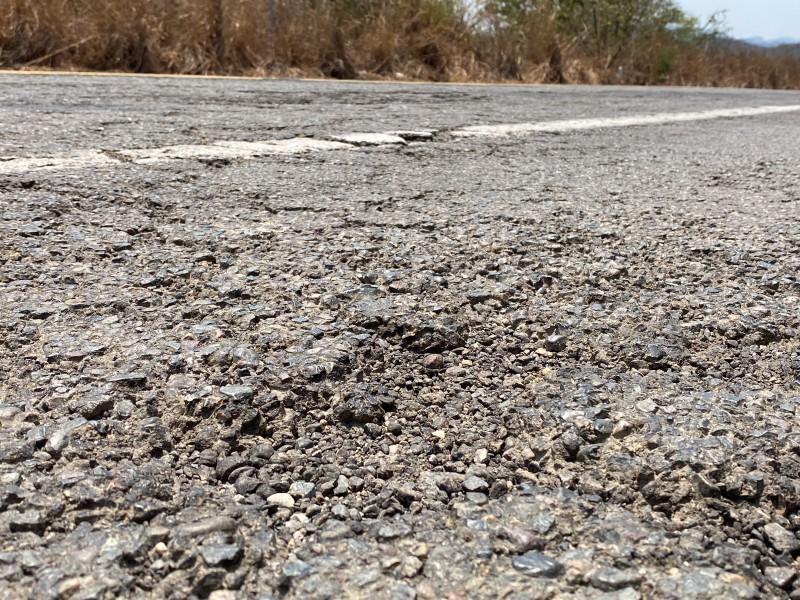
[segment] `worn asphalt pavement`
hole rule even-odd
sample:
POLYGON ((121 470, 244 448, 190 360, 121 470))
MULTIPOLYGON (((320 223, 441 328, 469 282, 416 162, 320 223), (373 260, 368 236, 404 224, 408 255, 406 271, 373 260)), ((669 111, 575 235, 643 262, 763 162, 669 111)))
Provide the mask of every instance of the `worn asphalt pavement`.
POLYGON ((800 598, 800 96, 797 92, 709 89, 454 85, 22 74, 4 73, 0 83, 0 598, 421 599, 641 599, 800 598), (515 130, 476 127, 536 123, 515 130))

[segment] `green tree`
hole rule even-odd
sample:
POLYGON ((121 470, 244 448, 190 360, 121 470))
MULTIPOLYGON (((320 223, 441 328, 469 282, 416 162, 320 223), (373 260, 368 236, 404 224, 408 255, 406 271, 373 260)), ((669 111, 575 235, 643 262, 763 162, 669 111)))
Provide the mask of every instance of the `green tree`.
POLYGON ((720 32, 720 18, 716 16, 704 27, 700 27, 696 19, 686 14, 671 0, 486 0, 483 4, 483 10, 495 17, 502 27, 524 38, 531 29, 529 25, 532 19, 548 15, 555 20, 557 33, 564 47, 576 47, 581 55, 597 58, 605 69, 612 68, 632 51, 648 44, 673 42, 688 43, 714 36, 720 32))

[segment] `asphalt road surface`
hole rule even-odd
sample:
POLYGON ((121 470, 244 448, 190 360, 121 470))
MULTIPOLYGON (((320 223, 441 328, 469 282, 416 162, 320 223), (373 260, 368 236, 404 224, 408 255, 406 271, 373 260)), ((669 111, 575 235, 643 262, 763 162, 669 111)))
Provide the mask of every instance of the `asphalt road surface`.
POLYGON ((800 598, 800 93, 743 90, 419 85, 286 81, 0 74, 0 598, 418 599, 800 598))

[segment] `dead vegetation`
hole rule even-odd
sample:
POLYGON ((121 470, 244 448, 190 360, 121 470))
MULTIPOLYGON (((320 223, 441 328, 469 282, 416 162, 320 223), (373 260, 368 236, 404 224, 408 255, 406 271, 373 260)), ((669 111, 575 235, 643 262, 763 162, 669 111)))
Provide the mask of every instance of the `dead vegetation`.
POLYGON ((319 75, 340 78, 395 78, 442 81, 496 81, 700 85, 781 88, 800 88, 800 56, 795 52, 768 51, 725 43, 714 23, 705 28, 677 8, 671 0, 405 0, 114 0, 0 0, 0 67, 20 69, 36 68, 196 74, 214 73, 276 76, 319 75))

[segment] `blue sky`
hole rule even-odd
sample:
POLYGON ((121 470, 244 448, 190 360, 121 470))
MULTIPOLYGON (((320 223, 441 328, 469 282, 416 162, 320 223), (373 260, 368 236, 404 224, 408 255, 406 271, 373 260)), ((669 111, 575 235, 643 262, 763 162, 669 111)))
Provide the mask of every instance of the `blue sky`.
POLYGON ((800 39, 800 0, 677 0, 677 4, 687 12, 704 19, 714 12, 722 10, 727 10, 726 23, 732 37, 743 38, 758 36, 768 39, 787 37, 800 39))

